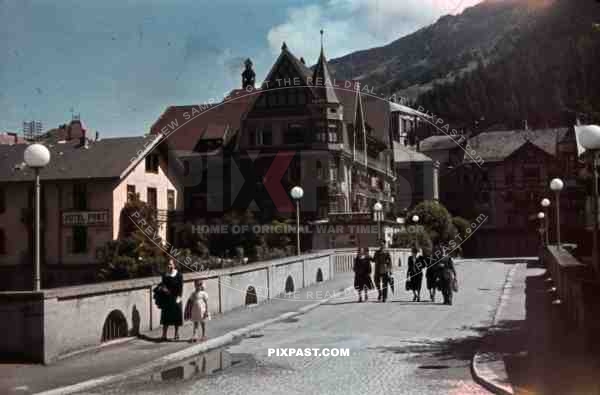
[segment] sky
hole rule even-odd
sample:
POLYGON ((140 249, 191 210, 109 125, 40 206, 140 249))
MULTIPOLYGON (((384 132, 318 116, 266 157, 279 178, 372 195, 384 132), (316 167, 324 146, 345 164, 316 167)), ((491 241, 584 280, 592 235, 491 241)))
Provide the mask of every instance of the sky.
POLYGON ((103 137, 145 134, 167 106, 201 103, 212 98, 220 100, 229 90, 240 87, 244 59, 249 57, 253 60, 258 82, 264 79, 280 51, 283 40, 296 56, 305 58, 310 65, 316 62, 320 46, 320 29, 324 29, 325 54, 330 59, 355 51, 383 45, 434 22, 442 15, 458 13, 481 0, 167 0, 0 0, 0 131, 21 131, 24 120, 41 120, 46 130, 70 121, 72 114, 79 114, 91 131, 99 131, 103 137))

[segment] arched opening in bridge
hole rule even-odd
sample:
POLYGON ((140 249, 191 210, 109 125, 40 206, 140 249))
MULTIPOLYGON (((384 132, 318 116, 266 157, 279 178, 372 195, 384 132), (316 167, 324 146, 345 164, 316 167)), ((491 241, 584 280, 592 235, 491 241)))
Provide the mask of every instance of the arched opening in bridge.
POLYGON ((258 303, 257 298, 256 290, 253 286, 249 286, 246 292, 245 299, 245 305, 253 305, 258 303))
POLYGON ((292 277, 290 276, 288 276, 286 280, 285 287, 285 291, 286 293, 290 293, 294 292, 295 288, 294 287, 294 282, 292 277))
POLYGON ((319 268, 317 271, 316 278, 316 282, 322 282, 323 280, 323 274, 321 269, 319 268))
POLYGON ((119 338, 126 337, 128 334, 128 327, 125 315, 121 311, 117 310, 113 310, 106 319, 104 323, 102 334, 102 342, 113 340, 119 338))

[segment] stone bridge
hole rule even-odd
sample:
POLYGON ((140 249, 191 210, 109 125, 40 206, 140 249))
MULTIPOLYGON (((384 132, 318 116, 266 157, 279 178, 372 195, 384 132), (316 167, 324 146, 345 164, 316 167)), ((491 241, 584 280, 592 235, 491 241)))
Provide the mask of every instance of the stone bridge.
MULTIPOLYGON (((49 363, 64 355, 120 338, 125 338, 157 328, 160 324, 160 312, 153 300, 153 288, 160 283, 160 277, 148 278, 50 289, 37 292, 24 292, 20 291, 0 292, 0 319, 1 323, 0 354, 42 363, 49 363)), ((209 311, 213 314, 220 314, 251 304, 262 303, 270 299, 332 278, 338 273, 351 271, 356 251, 352 249, 328 250, 292 257, 200 273, 185 273, 184 277, 183 302, 187 301, 194 289, 194 280, 202 279, 209 294, 209 311)), ((400 258, 405 268, 409 250, 405 249, 390 249, 395 266, 400 258)))

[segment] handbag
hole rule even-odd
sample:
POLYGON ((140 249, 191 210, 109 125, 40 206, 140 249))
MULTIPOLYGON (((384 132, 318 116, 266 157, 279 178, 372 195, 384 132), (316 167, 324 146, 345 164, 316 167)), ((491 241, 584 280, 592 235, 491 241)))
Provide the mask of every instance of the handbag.
POLYGON ((410 291, 411 287, 410 289, 410 281, 407 279, 405 282, 405 289, 406 291, 410 291))
POLYGON ((453 278, 452 283, 452 288, 453 292, 458 292, 458 283, 456 278, 453 278))

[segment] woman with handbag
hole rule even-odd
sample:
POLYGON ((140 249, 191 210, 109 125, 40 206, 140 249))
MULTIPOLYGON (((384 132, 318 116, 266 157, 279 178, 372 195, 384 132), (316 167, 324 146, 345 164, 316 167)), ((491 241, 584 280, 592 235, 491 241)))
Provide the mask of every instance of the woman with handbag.
POLYGON ((163 295, 159 306, 161 309, 161 325, 163 326, 162 341, 167 340, 168 326, 174 326, 175 330, 174 336, 174 340, 179 340, 179 328, 183 323, 183 319, 181 299, 183 288, 183 279, 182 275, 176 268, 175 261, 170 259, 167 266, 167 270, 162 276, 162 281, 159 287, 160 291, 163 295))
POLYGON ((372 259, 369 255, 367 248, 360 248, 355 259, 354 266, 355 277, 354 282, 354 286, 358 293, 358 303, 362 302, 362 297, 361 292, 364 291, 364 300, 368 301, 368 291, 373 289, 373 283, 371 279, 371 263, 372 259))
POLYGON ((423 273, 422 272, 422 258, 417 256, 419 250, 415 247, 412 247, 412 254, 408 259, 407 282, 406 289, 413 291, 413 302, 420 302, 420 295, 422 284, 423 273))

